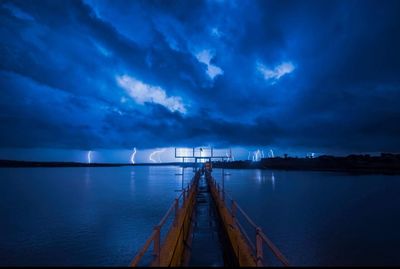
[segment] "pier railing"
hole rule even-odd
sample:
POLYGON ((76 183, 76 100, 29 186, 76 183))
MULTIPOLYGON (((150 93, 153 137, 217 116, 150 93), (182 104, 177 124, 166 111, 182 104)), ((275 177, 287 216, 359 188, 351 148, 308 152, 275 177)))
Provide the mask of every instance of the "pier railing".
POLYGON ((137 253, 130 265, 134 267, 141 266, 145 255, 150 251, 152 245, 152 260, 144 266, 179 266, 182 262, 185 244, 190 228, 190 220, 195 201, 195 197, 200 176, 200 172, 198 170, 187 187, 183 188, 181 193, 174 201, 158 224, 153 229, 153 231, 141 249, 137 253), (166 235, 163 236, 163 231, 166 235))
POLYGON ((266 246, 280 263, 284 266, 289 266, 289 262, 281 252, 265 234, 262 230, 246 213, 231 196, 229 196, 216 180, 211 175, 211 173, 207 172, 206 177, 209 183, 210 189, 217 205, 223 222, 227 230, 228 237, 240 266, 266 266, 267 263, 265 259, 264 248, 266 246), (249 229, 245 229, 244 226, 249 227, 254 233, 250 237, 248 233, 249 229), (244 220, 244 223, 238 220, 244 220))

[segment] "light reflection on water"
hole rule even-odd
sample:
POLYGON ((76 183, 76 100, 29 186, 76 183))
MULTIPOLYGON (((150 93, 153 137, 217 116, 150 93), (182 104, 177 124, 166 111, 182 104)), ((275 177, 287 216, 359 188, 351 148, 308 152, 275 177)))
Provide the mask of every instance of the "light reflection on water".
POLYGON ((86 168, 85 169, 85 177, 84 175, 85 183, 86 187, 89 188, 90 182, 90 168, 88 167, 86 168))
POLYGON ((131 171, 130 174, 130 185, 132 193, 135 193, 135 171, 131 171))
POLYGON ((274 192, 275 190, 275 177, 273 172, 271 172, 271 178, 272 188, 274 192))
POLYGON ((275 184, 276 184, 274 172, 273 171, 269 171, 263 170, 265 171, 258 169, 254 169, 253 175, 248 175, 251 176, 249 177, 254 179, 257 185, 262 186, 260 185, 270 184, 272 188, 273 192, 275 189, 275 184))

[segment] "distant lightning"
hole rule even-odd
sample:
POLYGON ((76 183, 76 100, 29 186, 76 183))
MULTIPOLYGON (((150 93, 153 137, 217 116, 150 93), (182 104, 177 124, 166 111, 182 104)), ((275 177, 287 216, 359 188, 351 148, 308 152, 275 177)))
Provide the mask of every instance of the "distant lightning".
POLYGON ((253 155, 252 160, 255 161, 260 161, 261 157, 261 152, 258 148, 257 150, 253 152, 253 155))
POLYGON ((249 150, 248 156, 248 160, 250 160, 251 152, 249 150))
POLYGON ((232 151, 230 148, 229 152, 229 154, 227 150, 226 153, 227 160, 232 161, 233 157, 232 156, 232 151))
POLYGON ((136 147, 134 147, 134 150, 131 156, 131 163, 134 164, 135 164, 135 157, 137 150, 136 152, 136 147))
POLYGON ((155 151, 153 152, 149 155, 149 160, 153 162, 154 163, 156 163, 156 160, 153 159, 153 155, 154 155, 159 152, 155 151))
POLYGON ((261 152, 261 157, 264 158, 264 153, 262 149, 261 152))
POLYGON ((269 154, 271 158, 274 158, 274 154, 272 149, 270 149, 270 153, 269 154))
MULTIPOLYGON (((157 150, 152 152, 149 156, 149 160, 153 162, 153 163, 157 163, 157 161, 154 159, 153 158, 154 155, 159 154, 160 154, 166 150, 164 149, 160 150, 157 150)), ((160 164, 161 162, 160 155, 158 155, 158 161, 160 164)))
POLYGON ((87 155, 88 162, 90 165, 91 161, 91 155, 92 151, 89 151, 87 155))
POLYGON ((162 162, 160 156, 161 158, 160 154, 161 156, 161 153, 165 151, 165 149, 163 149, 159 151, 158 160, 159 158, 159 163, 161 163, 162 162))

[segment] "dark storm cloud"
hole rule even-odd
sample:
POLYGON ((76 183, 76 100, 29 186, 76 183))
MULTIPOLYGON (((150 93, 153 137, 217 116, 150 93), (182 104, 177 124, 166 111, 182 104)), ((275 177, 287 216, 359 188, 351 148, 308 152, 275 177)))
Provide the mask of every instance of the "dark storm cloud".
POLYGON ((175 146, 188 146, 201 144, 254 146, 261 145, 320 149, 330 151, 399 151, 400 93, 400 21, 400 3, 395 1, 124 1, 3 1, 0 5, 0 42, 1 122, 0 147, 102 148, 175 146), (140 104, 141 96, 133 95, 117 83, 117 78, 124 75, 136 79, 157 97, 140 104), (173 112, 168 105, 174 97, 180 97, 187 113, 173 112), (282 63, 291 63, 294 68, 286 73, 274 73, 282 63), (206 51, 210 54, 210 66, 199 61, 197 54, 206 51), (206 72, 211 65, 221 69, 221 73, 212 78, 206 72), (269 71, 266 77, 259 69, 259 65, 269 71))

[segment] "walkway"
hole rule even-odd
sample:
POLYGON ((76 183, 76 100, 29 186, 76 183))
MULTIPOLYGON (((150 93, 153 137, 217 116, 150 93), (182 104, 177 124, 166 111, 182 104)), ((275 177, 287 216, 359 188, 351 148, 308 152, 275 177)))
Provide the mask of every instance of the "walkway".
POLYGON ((204 175, 203 175, 200 180, 196 197, 196 204, 194 220, 194 226, 191 250, 189 266, 224 266, 222 248, 219 239, 219 225, 213 201, 206 181, 204 175))

